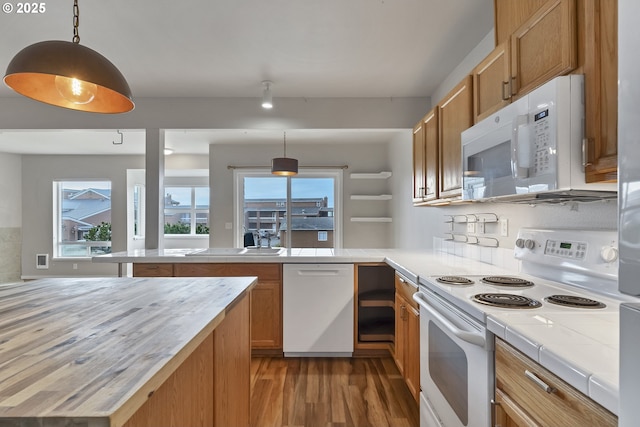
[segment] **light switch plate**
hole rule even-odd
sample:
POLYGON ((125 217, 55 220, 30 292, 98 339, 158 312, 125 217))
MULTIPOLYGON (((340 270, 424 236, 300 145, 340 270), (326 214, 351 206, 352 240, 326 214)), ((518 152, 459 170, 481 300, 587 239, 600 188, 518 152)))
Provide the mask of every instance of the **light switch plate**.
POLYGON ((508 219, 504 218, 500 219, 500 232, 501 236, 506 237, 508 236, 508 219))

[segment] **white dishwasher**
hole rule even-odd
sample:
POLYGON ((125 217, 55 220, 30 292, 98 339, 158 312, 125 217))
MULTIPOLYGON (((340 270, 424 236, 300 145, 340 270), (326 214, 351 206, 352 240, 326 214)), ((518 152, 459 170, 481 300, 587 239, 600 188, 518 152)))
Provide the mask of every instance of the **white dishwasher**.
POLYGON ((348 357, 352 355, 354 343, 354 264, 283 264, 283 354, 288 357, 302 356, 307 357, 348 357))

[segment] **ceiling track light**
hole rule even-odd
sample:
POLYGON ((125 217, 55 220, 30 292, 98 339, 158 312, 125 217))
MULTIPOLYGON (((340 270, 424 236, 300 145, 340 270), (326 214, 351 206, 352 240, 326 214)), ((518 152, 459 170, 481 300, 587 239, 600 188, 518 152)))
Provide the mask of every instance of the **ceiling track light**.
POLYGON ((273 107, 272 96, 271 88, 272 82, 267 80, 266 81, 262 81, 263 89, 263 94, 261 107, 265 109, 272 109, 273 107))
POLYGON ((52 105, 75 110, 108 114, 129 112, 134 108, 131 91, 126 80, 117 68, 107 59, 95 51, 79 44, 80 38, 78 33, 79 19, 78 0, 74 0, 73 11, 73 28, 74 34, 72 42, 62 41, 45 41, 36 43, 26 47, 16 54, 7 67, 4 79, 6 85, 23 96, 52 105))
POLYGON ((290 176, 297 175, 298 171, 298 160, 293 158, 286 157, 286 132, 284 132, 284 157, 274 158, 272 159, 272 163, 271 172, 273 175, 286 176, 290 176))

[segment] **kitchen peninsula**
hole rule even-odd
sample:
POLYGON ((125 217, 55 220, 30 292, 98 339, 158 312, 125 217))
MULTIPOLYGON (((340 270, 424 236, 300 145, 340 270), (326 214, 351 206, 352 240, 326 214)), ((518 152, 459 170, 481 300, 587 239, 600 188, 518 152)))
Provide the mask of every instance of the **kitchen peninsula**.
POLYGON ((250 338, 249 321, 250 293, 256 282, 256 277, 228 278, 54 278, 0 286, 0 426, 71 426, 104 427, 111 426, 248 425, 250 390, 250 338))

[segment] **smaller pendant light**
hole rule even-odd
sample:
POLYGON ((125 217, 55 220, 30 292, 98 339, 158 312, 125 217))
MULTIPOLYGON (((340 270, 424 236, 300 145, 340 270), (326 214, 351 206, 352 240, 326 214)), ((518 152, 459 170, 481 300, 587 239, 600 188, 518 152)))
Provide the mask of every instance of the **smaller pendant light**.
POLYGON ((9 64, 4 77, 5 84, 21 95, 52 105, 75 110, 102 113, 121 113, 131 111, 134 107, 129 86, 122 74, 110 61, 96 51, 79 44, 80 38, 78 33, 79 19, 78 0, 74 0, 73 10, 74 14, 73 25, 74 34, 72 42, 60 41, 49 41, 39 42, 26 47, 16 54, 9 64))
POLYGON ((271 88, 272 82, 267 80, 262 82, 263 88, 263 92, 262 105, 261 103, 262 108, 267 109, 272 109, 273 107, 272 96, 271 88))
POLYGON ((292 176, 298 174, 298 160, 293 158, 286 158, 286 132, 284 132, 284 157, 277 158, 273 158, 272 161, 271 173, 275 175, 286 176, 292 176))

